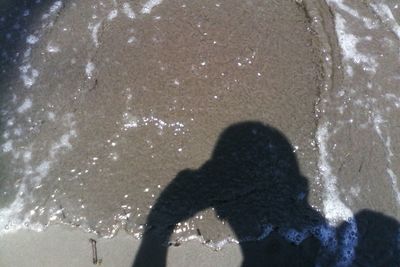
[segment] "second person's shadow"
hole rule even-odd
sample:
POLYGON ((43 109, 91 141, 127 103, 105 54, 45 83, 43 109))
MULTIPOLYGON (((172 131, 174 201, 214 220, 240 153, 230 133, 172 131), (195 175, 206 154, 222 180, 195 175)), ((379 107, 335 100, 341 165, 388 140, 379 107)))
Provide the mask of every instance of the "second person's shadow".
POLYGON ((160 195, 147 219, 147 227, 133 266, 166 266, 168 243, 176 224, 192 217, 197 213, 206 209, 213 208, 220 219, 226 221, 231 227, 239 241, 244 241, 250 236, 261 235, 266 225, 272 225, 274 229, 268 238, 261 242, 240 242, 243 259, 242 266, 312 266, 318 253, 319 243, 316 239, 311 237, 302 242, 301 246, 295 246, 276 233, 291 229, 303 230, 307 227, 319 225, 325 221, 320 214, 311 208, 307 201, 308 191, 308 183, 306 178, 301 175, 293 148, 283 134, 276 129, 258 122, 244 122, 230 126, 221 134, 213 152, 211 159, 206 162, 198 170, 183 170, 176 177, 165 189, 160 195))

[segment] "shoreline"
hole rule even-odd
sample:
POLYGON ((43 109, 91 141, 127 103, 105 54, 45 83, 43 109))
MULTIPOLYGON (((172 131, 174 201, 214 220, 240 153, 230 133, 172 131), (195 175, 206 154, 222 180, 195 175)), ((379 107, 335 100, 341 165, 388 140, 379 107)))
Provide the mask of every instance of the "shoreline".
MULTIPOLYGON (((0 265, 25 267, 38 266, 46 267, 55 266, 61 267, 74 266, 88 267, 93 266, 108 266, 131 267, 141 242, 124 231, 119 231, 113 238, 100 238, 92 233, 85 233, 81 229, 60 225, 54 225, 41 232, 37 232, 30 230, 21 230, 0 236, 0 265), (98 263, 94 265, 91 239, 96 241, 98 263)), ((318 250, 311 249, 319 247, 315 238, 307 238, 299 245, 294 245, 287 242, 274 231, 270 236, 260 241, 252 241, 241 243, 242 248, 253 251, 258 257, 250 258, 251 266, 261 266, 267 261, 274 266, 306 266, 314 261, 318 250), (300 257, 284 257, 287 254, 300 257)), ((186 241, 182 246, 178 245, 169 246, 166 266, 194 266, 205 267, 211 265, 225 267, 241 266, 243 259, 240 245, 233 243, 228 243, 222 249, 217 251, 210 248, 196 240, 186 241)), ((151 262, 152 255, 148 255, 149 262, 147 266, 153 266, 151 262)))
MULTIPOLYGON (((119 231, 113 238, 100 238, 96 235, 91 233, 85 233, 81 229, 60 225, 53 225, 41 232, 37 232, 30 230, 21 230, 0 236, 0 266, 41 266, 45 267, 56 266, 62 267, 71 266, 94 266, 92 261, 93 257, 90 239, 96 240, 97 256, 102 266, 131 266, 136 252, 140 244, 140 240, 138 240, 124 231, 119 231)), ((168 263, 173 262, 173 266, 188 266, 189 263, 197 262, 196 266, 209 266, 210 261, 219 266, 239 266, 241 262, 242 258, 239 246, 235 244, 228 244, 221 250, 217 252, 195 240, 184 243, 186 245, 177 247, 172 246, 169 248, 168 263)))

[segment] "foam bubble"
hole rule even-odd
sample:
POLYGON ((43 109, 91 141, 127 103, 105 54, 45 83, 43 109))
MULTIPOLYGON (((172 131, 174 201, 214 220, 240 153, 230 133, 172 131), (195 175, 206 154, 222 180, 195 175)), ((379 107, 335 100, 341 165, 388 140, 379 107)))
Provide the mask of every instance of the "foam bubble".
POLYGON ((37 36, 33 35, 29 35, 26 40, 27 43, 32 45, 38 42, 39 40, 39 38, 37 36))
MULTIPOLYGON (((48 153, 48 158, 43 159, 35 166, 30 164, 32 156, 32 150, 24 148, 21 150, 16 149, 15 155, 20 154, 22 155, 23 165, 22 175, 15 200, 8 206, 0 209, 0 234, 11 232, 21 229, 28 229, 36 231, 40 231, 44 229, 44 226, 39 224, 31 224, 30 221, 39 206, 32 211, 28 211, 26 214, 22 214, 25 204, 32 199, 32 187, 37 188, 45 177, 47 177, 54 163, 58 161, 59 155, 72 147, 70 142, 72 138, 77 136, 75 129, 75 123, 73 114, 68 113, 61 119, 62 126, 66 128, 66 132, 53 142, 48 153)), ((9 139, 10 143, 6 145, 7 149, 12 148, 12 141, 9 139)), ((38 211, 40 214, 44 212, 44 207, 38 211)))
POLYGON ((358 44, 361 39, 358 37, 348 32, 348 28, 346 24, 346 20, 340 14, 336 14, 335 18, 335 22, 336 32, 338 36, 339 43, 343 54, 343 58, 346 60, 351 61, 357 64, 362 64, 366 70, 376 72, 377 67, 378 65, 375 59, 372 55, 366 55, 361 53, 357 48, 358 44))
POLYGON ((18 113, 23 113, 25 112, 32 107, 32 100, 28 98, 24 100, 23 104, 20 105, 17 110, 18 113))
POLYGON ((3 152, 7 153, 8 152, 12 151, 13 147, 13 142, 12 140, 8 140, 7 142, 2 145, 2 148, 3 152))
POLYGON ((135 19, 136 16, 129 3, 124 3, 122 8, 123 8, 122 10, 125 15, 129 18, 131 19, 135 19))
POLYGON ((140 12, 143 14, 150 14, 153 8, 158 5, 162 3, 163 0, 150 0, 146 2, 143 6, 140 12))
POLYGON ((37 169, 35 169, 38 174, 43 177, 47 176, 47 175, 49 171, 50 166, 50 162, 47 160, 46 160, 42 162, 35 168, 37 169))
POLYGON ((356 18, 360 18, 360 16, 357 10, 354 9, 343 3, 343 0, 328 0, 327 2, 331 4, 336 4, 339 8, 352 16, 356 18))
POLYGON ((329 140, 328 125, 327 121, 319 126, 317 133, 317 139, 319 148, 320 156, 318 164, 319 169, 324 183, 325 191, 324 201, 323 201, 325 217, 332 223, 336 223, 342 220, 346 220, 354 215, 349 208, 341 201, 339 195, 336 185, 338 179, 333 173, 331 167, 329 163, 329 153, 327 148, 327 144, 329 140))
POLYGON ((32 50, 32 49, 30 46, 29 49, 28 47, 24 53, 24 59, 26 59, 30 57, 32 50))
POLYGON ((28 9, 24 10, 24 11, 22 15, 23 16, 25 17, 30 15, 30 11, 31 10, 28 9))
POLYGON ((30 88, 32 87, 39 75, 39 72, 35 69, 32 68, 30 64, 28 64, 21 66, 19 69, 21 74, 20 76, 24 83, 25 87, 30 88))
POLYGON ((399 40, 400 38, 400 25, 398 24, 389 7, 383 3, 375 4, 376 3, 371 3, 371 5, 375 12, 379 15, 383 22, 387 24, 395 35, 396 35, 399 40))
POLYGON ((25 163, 29 162, 32 158, 32 151, 25 151, 23 154, 23 159, 25 163))
POLYGON ((93 72, 95 68, 94 62, 93 64, 91 61, 89 61, 86 66, 85 68, 85 72, 87 76, 88 79, 91 79, 93 74, 93 72))
POLYGON ((126 111, 123 115, 124 125, 125 128, 136 128, 138 125, 138 121, 137 117, 127 112, 126 111))
POLYGON ((347 222, 346 223, 345 228, 342 234, 339 238, 338 256, 338 260, 336 266, 341 267, 346 267, 351 265, 354 259, 355 255, 355 249, 357 245, 358 241, 358 231, 355 219, 351 219, 347 222))
POLYGON ((49 12, 50 10, 50 14, 53 14, 57 12, 61 9, 62 5, 62 1, 57 1, 50 7, 49 12))
POLYGON ((88 29, 92 31, 91 32, 92 39, 96 47, 100 46, 99 45, 98 38, 98 32, 100 28, 101 24, 101 21, 97 23, 93 25, 94 24, 89 24, 88 29))
POLYGON ((335 228, 331 226, 324 224, 319 225, 314 227, 310 230, 314 237, 315 237, 321 242, 322 246, 326 248, 331 252, 335 251, 337 247, 336 232, 335 228))
POLYGON ((108 14, 107 18, 110 22, 111 21, 115 18, 116 18, 118 14, 118 10, 113 10, 108 14))
POLYGON ((22 129, 20 128, 15 128, 14 130, 14 134, 17 136, 21 136, 22 132, 22 129))
POLYGON ((50 111, 48 112, 47 113, 47 118, 52 121, 56 120, 55 119, 55 113, 50 111))
POLYGON ((280 233, 285 239, 297 245, 298 245, 303 241, 310 235, 307 229, 303 229, 302 231, 299 231, 295 229, 287 229, 285 230, 281 230, 280 233))
POLYGON ((42 14, 42 20, 44 20, 55 14, 57 12, 59 12, 63 5, 62 1, 56 1, 51 7, 50 5, 49 12, 44 14, 43 16, 42 14))
POLYGON ((60 50, 59 46, 54 44, 51 42, 47 45, 46 50, 50 53, 56 53, 60 52, 60 50))
POLYGON ((75 130, 71 130, 61 136, 58 142, 54 143, 51 147, 50 152, 50 156, 53 158, 58 154, 60 149, 69 149, 73 146, 69 143, 72 138, 77 136, 77 135, 75 130))
POLYGON ((132 36, 128 39, 127 43, 131 44, 132 43, 133 43, 137 40, 135 36, 132 36))

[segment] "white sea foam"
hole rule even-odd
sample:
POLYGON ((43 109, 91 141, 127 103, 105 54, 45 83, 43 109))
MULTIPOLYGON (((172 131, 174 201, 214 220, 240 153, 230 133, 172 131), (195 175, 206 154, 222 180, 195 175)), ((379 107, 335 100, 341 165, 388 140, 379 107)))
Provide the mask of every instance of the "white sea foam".
POLYGON ((136 16, 134 12, 129 3, 127 3, 127 2, 123 4, 122 9, 123 13, 129 18, 131 19, 135 19, 136 16))
POLYGON ((344 3, 343 4, 343 0, 328 0, 326 1, 330 4, 333 4, 337 6, 340 10, 344 11, 350 15, 357 18, 360 18, 360 16, 357 10, 354 9, 344 3))
POLYGON ((18 194, 15 199, 10 206, 0 209, 0 226, 3 230, 0 229, 0 235, 9 232, 14 232, 21 229, 26 228, 26 223, 30 220, 22 218, 19 214, 22 212, 25 203, 22 197, 18 194))
POLYGON ((57 12, 61 9, 63 3, 61 2, 63 1, 55 1, 53 5, 50 7, 49 12, 51 14, 53 14, 57 12))
POLYGON ((16 199, 8 206, 0 209, 0 234, 17 231, 17 230, 27 228, 38 231, 43 230, 44 226, 39 224, 35 225, 30 224, 30 219, 35 213, 35 211, 24 214, 22 212, 27 201, 31 201, 33 188, 39 187, 43 179, 47 177, 54 163, 58 161, 61 154, 72 148, 71 139, 77 136, 75 127, 74 115, 69 113, 64 115, 59 126, 65 128, 66 132, 60 136, 58 140, 51 142, 48 158, 42 159, 36 166, 31 164, 32 152, 32 148, 22 148, 16 147, 14 150, 10 139, 9 143, 4 147, 16 154, 22 154, 23 170, 20 171, 23 175, 17 189, 16 199))
POLYGON ((341 201, 338 190, 336 185, 338 178, 333 174, 332 169, 330 165, 329 158, 329 154, 327 146, 329 139, 329 135, 328 131, 329 123, 325 123, 320 125, 317 131, 317 138, 319 150, 320 155, 318 165, 322 180, 324 184, 325 194, 323 203, 324 207, 324 212, 327 219, 332 223, 337 223, 343 220, 347 220, 353 216, 352 211, 341 201))
POLYGON ((25 64, 27 65, 23 65, 19 68, 20 72, 20 76, 23 81, 25 87, 30 88, 33 86, 39 76, 39 72, 35 69, 29 64, 25 64))
POLYGON ((49 42, 46 48, 46 50, 50 53, 56 53, 60 52, 60 47, 52 42, 49 42))
POLYGON ((32 186, 35 187, 39 185, 43 178, 45 178, 48 174, 50 170, 51 164, 52 163, 48 160, 43 160, 35 169, 35 173, 36 175, 32 177, 29 181, 32 186))
POLYGON ((30 151, 25 151, 23 154, 23 161, 26 163, 30 162, 32 158, 32 151, 28 150, 30 151))
POLYGON ((377 3, 371 3, 371 6, 374 10, 380 17, 385 24, 387 24, 392 31, 397 37, 400 41, 400 26, 397 22, 393 14, 388 6, 381 2, 377 3))
POLYGON ((126 111, 123 115, 124 126, 126 129, 133 128, 137 127, 138 125, 138 121, 137 117, 127 112, 126 111))
POLYGON ((32 49, 33 48, 29 47, 25 50, 24 55, 24 60, 27 60, 31 55, 32 49))
POLYGON ((61 1, 55 1, 50 7, 48 13, 46 13, 43 15, 42 16, 42 20, 44 20, 48 18, 56 13, 60 11, 63 5, 63 2, 61 1))
POLYGON ((6 125, 9 126, 13 126, 15 122, 15 118, 14 117, 10 118, 8 121, 7 119, 6 125))
POLYGON ((4 131, 3 136, 4 139, 8 139, 10 137, 10 133, 8 131, 4 131))
POLYGON ((92 24, 90 23, 88 27, 88 28, 91 32, 92 39, 96 47, 100 46, 99 45, 98 38, 98 32, 102 23, 102 21, 98 22, 94 24, 92 24))
POLYGON ((366 70, 370 71, 375 72, 378 65, 376 61, 372 55, 367 55, 360 52, 357 48, 357 46, 361 39, 358 37, 348 32, 348 27, 345 19, 341 15, 337 13, 335 16, 336 33, 337 33, 340 46, 342 50, 344 60, 348 60, 357 64, 363 64, 366 70))
POLYGON ((49 153, 52 158, 55 158, 56 155, 59 154, 62 149, 71 149, 72 147, 71 142, 70 144, 71 139, 77 137, 77 135, 76 130, 72 129, 66 133, 61 136, 59 140, 52 145, 50 150, 49 153))
POLYGON ((47 112, 47 117, 50 121, 54 121, 55 119, 55 113, 51 111, 47 112))
POLYGON ((143 6, 140 12, 140 13, 145 14, 150 14, 153 8, 156 6, 161 4, 163 0, 150 0, 146 2, 143 6))
MULTIPOLYGON (((392 78, 386 68, 379 68, 378 62, 384 61, 385 57, 398 56, 398 50, 388 50, 384 55, 381 49, 377 49, 374 45, 368 46, 369 42, 378 43, 375 39, 377 29, 382 35, 389 28, 394 34, 383 38, 388 47, 393 47, 396 42, 394 35, 400 40, 400 27, 388 5, 383 1, 370 1, 369 8, 361 7, 367 12, 371 12, 371 17, 357 10, 360 3, 340 0, 327 0, 335 16, 335 27, 342 54, 342 65, 346 71, 345 82, 347 96, 339 95, 345 102, 341 109, 346 105, 351 117, 341 121, 332 121, 332 126, 327 122, 320 124, 318 132, 318 140, 320 147, 320 158, 319 167, 326 191, 324 202, 324 212, 328 218, 346 220, 337 241, 337 248, 335 254, 338 260, 335 266, 351 266, 355 256, 355 251, 358 241, 358 229, 350 210, 339 198, 340 197, 336 184, 339 178, 335 176, 329 162, 332 156, 327 145, 331 136, 344 124, 354 124, 372 132, 377 135, 384 150, 385 167, 381 177, 373 177, 377 179, 389 179, 397 202, 400 203, 400 192, 398 182, 399 176, 395 173, 396 167, 396 144, 393 144, 391 135, 393 131, 390 120, 393 115, 388 113, 400 107, 400 98, 392 91, 390 85, 380 86, 379 82, 382 77, 378 77, 384 75, 388 81, 392 78), (360 65, 365 72, 356 74, 353 70, 354 65, 360 65), (366 118, 357 114, 368 114, 366 118), (367 52, 364 47, 368 47, 367 52)), ((355 196, 364 190, 362 185, 358 183, 354 186, 350 186, 346 193, 355 196)))
POLYGON ((135 36, 131 36, 128 40, 127 43, 131 44, 136 42, 137 40, 135 36))
MULTIPOLYGON (((378 69, 377 53, 368 53, 360 51, 359 47, 360 42, 372 42, 371 37, 363 33, 362 37, 356 34, 356 28, 351 26, 356 23, 367 30, 375 28, 379 26, 375 21, 360 14, 360 12, 353 8, 351 2, 347 2, 340 0, 327 0, 328 4, 333 8, 335 20, 335 28, 343 57, 342 62, 347 74, 346 79, 351 80, 354 74, 353 68, 354 64, 360 65, 367 73, 363 75, 375 75, 378 69)), ((333 132, 338 127, 340 122, 336 123, 330 127, 329 123, 325 122, 319 128, 317 135, 320 148, 320 157, 319 168, 324 184, 326 192, 324 203, 324 210, 328 219, 333 220, 339 219, 345 220, 352 216, 350 209, 340 200, 340 196, 336 185, 338 178, 334 175, 329 163, 330 157, 327 144, 332 133, 328 131, 329 126, 333 132)), ((390 147, 390 137, 385 134, 381 129, 383 125, 380 121, 379 108, 372 100, 366 100, 362 98, 353 99, 352 102, 359 107, 364 108, 368 104, 370 112, 375 118, 373 122, 375 130, 386 148, 388 167, 387 174, 390 178, 398 199, 400 198, 399 191, 397 185, 397 177, 390 167, 392 151, 390 147)), ((387 20, 387 24, 392 26, 393 31, 397 32, 398 28, 391 12, 385 4, 374 5, 374 11, 387 20)), ((350 93, 354 96, 355 92, 351 87, 350 93)), ((350 118, 347 123, 352 123, 354 119, 350 118)), ((370 88, 373 86, 369 85, 366 87, 370 88)))
POLYGON ((3 152, 8 153, 6 152, 11 152, 13 148, 13 141, 11 140, 9 140, 3 144, 2 147, 3 152))
POLYGON ((95 69, 95 67, 94 62, 93 64, 90 60, 86 65, 85 70, 86 75, 88 79, 91 79, 92 78, 93 72, 95 69))
POLYGON ((38 42, 39 40, 39 38, 37 36, 33 35, 29 35, 26 40, 27 43, 32 45, 38 42))
POLYGON ((14 130, 14 134, 17 136, 21 136, 23 131, 22 130, 21 128, 15 128, 14 130))
POLYGON ((107 17, 108 20, 111 21, 116 18, 118 14, 118 10, 115 9, 115 10, 110 11, 110 12, 107 17))
POLYGON ((17 112, 19 113, 23 113, 25 112, 32 107, 32 100, 30 98, 26 98, 28 99, 25 99, 23 103, 18 107, 17 112))

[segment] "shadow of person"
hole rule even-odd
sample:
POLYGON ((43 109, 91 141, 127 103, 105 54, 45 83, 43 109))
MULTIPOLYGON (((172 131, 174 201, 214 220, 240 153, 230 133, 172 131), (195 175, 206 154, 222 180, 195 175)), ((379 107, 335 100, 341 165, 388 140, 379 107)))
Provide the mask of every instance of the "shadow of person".
MULTIPOLYGON (((395 266, 400 266, 400 225, 397 220, 381 213, 369 210, 362 210, 355 215, 352 221, 355 225, 356 237, 356 245, 352 253, 353 257, 351 262, 348 266, 378 267, 395 266)), ((346 253, 346 245, 348 247, 349 239, 353 238, 347 230, 351 222, 343 222, 337 229, 336 233, 339 244, 339 248, 342 252, 336 254, 336 258, 332 262, 339 262, 344 259, 340 258, 350 253, 346 253), (344 247, 345 249, 340 249, 340 247, 344 247)))
POLYGON ((133 266, 165 266, 167 257, 167 244, 177 223, 189 219, 197 213, 206 209, 213 208, 220 219, 226 221, 232 229, 240 243, 243 259, 242 266, 312 266, 320 248, 318 240, 310 236, 298 246, 282 237, 292 228, 300 232, 307 227, 319 225, 324 221, 323 217, 307 204, 308 184, 307 179, 301 175, 293 148, 283 134, 276 129, 258 122, 249 121, 231 125, 221 134, 210 159, 198 169, 181 171, 160 195, 147 219, 147 229, 144 234, 141 245, 136 256, 133 266), (264 241, 248 241, 262 235, 267 226, 274 228, 272 232, 264 241))

